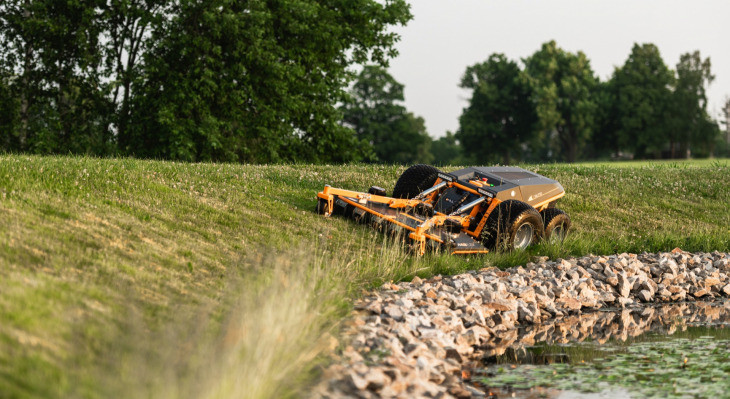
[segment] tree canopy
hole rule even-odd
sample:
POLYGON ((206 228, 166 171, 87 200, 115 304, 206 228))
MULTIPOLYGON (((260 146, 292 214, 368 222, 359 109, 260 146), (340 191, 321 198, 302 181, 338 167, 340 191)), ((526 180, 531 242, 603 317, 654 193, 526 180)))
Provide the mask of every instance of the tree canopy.
POLYGON ((554 131, 557 135, 560 144, 558 151, 567 162, 574 162, 578 157, 578 152, 584 145, 593 132, 595 125, 596 100, 592 94, 598 82, 592 70, 588 58, 581 52, 574 54, 559 48, 553 40, 543 44, 539 50, 525 60, 525 72, 534 91, 533 97, 541 129, 546 138, 554 131))
POLYGON ((427 163, 431 161, 430 146, 432 140, 426 131, 423 119, 407 111, 403 104, 404 98, 404 86, 398 82, 383 68, 378 66, 368 65, 363 68, 352 89, 350 96, 341 107, 344 124, 354 130, 360 147, 369 146, 374 150, 367 160, 391 163, 427 163))
POLYGON ((665 118, 670 110, 671 87, 674 82, 674 75, 665 64, 656 46, 652 44, 635 44, 628 58, 622 67, 615 70, 613 77, 618 95, 616 99, 619 115, 619 123, 618 136, 620 145, 633 151, 637 156, 642 157, 650 153, 659 153, 666 142, 667 122, 665 118))
POLYGON ((461 80, 461 87, 472 91, 469 106, 463 110, 459 120, 460 127, 455 137, 462 143, 465 155, 474 162, 478 163, 494 159, 495 154, 505 164, 509 164, 513 156, 520 157, 520 144, 531 139, 535 132, 534 125, 538 118, 531 102, 532 90, 516 62, 508 60, 503 54, 493 54, 487 61, 473 65, 467 68, 461 80))
POLYGON ((0 23, 3 28, 0 69, 12 77, 3 83, 19 100, 11 111, 19 116, 5 131, 7 150, 52 153, 73 153, 118 154, 198 161, 203 160, 251 162, 300 161, 343 161, 363 158, 365 154, 354 143, 353 133, 342 126, 338 104, 344 100, 354 65, 367 62, 383 65, 396 54, 394 45, 399 36, 389 28, 412 19, 406 0, 354 0, 203 1, 121 0, 83 2, 9 0, 0 4, 0 23))
POLYGON ((267 162, 295 162, 482 163, 524 161, 569 161, 610 157, 646 158, 730 155, 730 139, 721 140, 720 125, 707 110, 707 89, 714 79, 710 59, 696 51, 683 54, 673 71, 666 65, 654 43, 635 44, 625 62, 603 83, 596 77, 584 52, 569 53, 550 40, 522 61, 511 61, 502 54, 493 54, 484 61, 467 67, 459 83, 471 96, 459 119, 459 130, 435 140, 428 135, 423 118, 408 111, 404 104, 404 87, 385 70, 399 37, 391 27, 407 23, 412 17, 406 0, 252 0, 243 2, 230 0, 92 0, 84 2, 60 0, 7 0, 0 3, 0 151, 46 154, 91 154, 101 156, 130 156, 192 161, 267 162))

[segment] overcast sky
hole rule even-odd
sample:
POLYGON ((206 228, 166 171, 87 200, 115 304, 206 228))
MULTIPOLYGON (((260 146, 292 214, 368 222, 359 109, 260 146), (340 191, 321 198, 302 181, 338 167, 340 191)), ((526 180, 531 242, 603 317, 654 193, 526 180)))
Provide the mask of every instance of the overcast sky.
POLYGON ((532 54, 546 41, 555 40, 560 47, 571 52, 583 51, 591 62, 592 69, 604 81, 610 77, 615 66, 623 65, 634 43, 653 43, 657 45, 665 62, 671 69, 675 68, 681 54, 699 49, 703 58, 710 57, 715 78, 709 89, 709 112, 717 119, 725 97, 730 95, 730 0, 531 0, 411 0, 414 18, 406 27, 397 29, 402 38, 398 44, 399 56, 391 62, 389 72, 405 86, 406 106, 408 110, 425 119, 428 131, 434 137, 441 137, 448 131, 458 130, 458 118, 468 101, 469 92, 458 88, 460 78, 467 66, 486 60, 493 53, 503 53, 512 60, 520 60, 532 54))

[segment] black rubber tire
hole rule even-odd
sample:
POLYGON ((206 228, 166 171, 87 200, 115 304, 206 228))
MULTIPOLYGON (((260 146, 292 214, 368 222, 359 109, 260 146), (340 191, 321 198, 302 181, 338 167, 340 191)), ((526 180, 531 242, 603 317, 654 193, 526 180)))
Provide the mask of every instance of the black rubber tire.
POLYGON ((436 168, 430 165, 420 164, 416 164, 406 169, 399 178, 395 185, 392 196, 395 198, 400 198, 411 199, 423 191, 433 186, 438 178, 439 169, 436 168))
POLYGON ((544 240, 550 242, 562 242, 566 237, 571 226, 571 221, 568 215, 560 209, 556 208, 548 208, 541 212, 544 225, 544 240))
POLYGON ((328 201, 321 198, 318 198, 317 204, 315 210, 316 213, 321 215, 325 214, 328 210, 328 201))
POLYGON ((536 243, 543 237, 544 231, 544 227, 542 218, 539 212, 534 208, 528 204, 521 201, 513 200, 508 200, 499 204, 489 216, 480 236, 483 245, 490 250, 505 251, 520 249, 524 249, 530 245, 536 243), (527 234, 530 237, 525 237, 519 242, 515 242, 519 238, 518 234, 524 234, 523 229, 528 229, 527 234))

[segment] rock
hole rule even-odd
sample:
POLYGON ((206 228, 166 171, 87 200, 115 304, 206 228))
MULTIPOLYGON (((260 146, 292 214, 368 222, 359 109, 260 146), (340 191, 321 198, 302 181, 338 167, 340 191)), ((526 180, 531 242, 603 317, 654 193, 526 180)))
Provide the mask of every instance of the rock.
POLYGON ((709 277, 704 279, 704 286, 707 288, 709 288, 715 285, 719 285, 721 282, 719 278, 713 277, 709 277))
POLYGON ((725 295, 730 296, 730 284, 728 284, 724 286, 721 291, 725 294, 725 295))
POLYGON ((498 300, 494 300, 487 302, 483 303, 484 308, 500 311, 508 311, 516 309, 516 304, 512 301, 502 300, 496 299, 498 300))
POLYGON ((459 385, 454 385, 450 387, 449 388, 447 392, 457 398, 462 399, 472 398, 472 393, 463 387, 459 385))
POLYGON ((619 297, 618 300, 620 306, 623 307, 633 304, 635 302, 631 299, 626 297, 619 297))
POLYGON ((386 306, 384 310, 386 314, 387 314, 392 318, 397 321, 402 321, 404 318, 404 313, 402 309, 402 308, 394 304, 390 304, 386 306))
POLYGON ((524 287, 517 290, 516 290, 515 294, 522 300, 526 302, 535 302, 536 300, 536 294, 535 290, 531 287, 524 287))
POLYGON ((653 298, 653 293, 647 290, 641 290, 638 295, 638 298, 642 300, 644 302, 651 302, 653 298))
POLYGON ((462 358, 458 351, 455 348, 451 347, 447 347, 445 353, 445 359, 452 359, 459 363, 461 363, 462 362, 462 358))
POLYGON ((710 290, 706 288, 702 288, 694 292, 692 295, 698 298, 706 295, 710 294, 710 290))
POLYGON ((581 302, 578 300, 574 298, 567 296, 563 297, 559 299, 561 300, 555 301, 564 306, 564 308, 571 310, 580 310, 582 306, 581 302))
POLYGON ((617 287, 619 295, 622 297, 627 298, 629 295, 631 291, 632 285, 627 277, 625 273, 622 273, 618 275, 618 283, 617 287))

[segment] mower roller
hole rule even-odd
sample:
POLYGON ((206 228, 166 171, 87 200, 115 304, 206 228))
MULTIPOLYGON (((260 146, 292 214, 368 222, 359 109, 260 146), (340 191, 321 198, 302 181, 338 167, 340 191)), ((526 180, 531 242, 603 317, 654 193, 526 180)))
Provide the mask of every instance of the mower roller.
POLYGON ((317 212, 326 216, 343 215, 364 223, 369 223, 383 232, 402 235, 419 256, 431 248, 455 254, 481 254, 496 250, 521 250, 541 240, 563 241, 572 223, 566 213, 555 207, 556 201, 566 193, 557 181, 517 167, 472 167, 446 173, 432 166, 419 164, 409 167, 399 178, 390 197, 383 188, 374 185, 366 192, 349 191, 327 185, 318 193, 317 212))

